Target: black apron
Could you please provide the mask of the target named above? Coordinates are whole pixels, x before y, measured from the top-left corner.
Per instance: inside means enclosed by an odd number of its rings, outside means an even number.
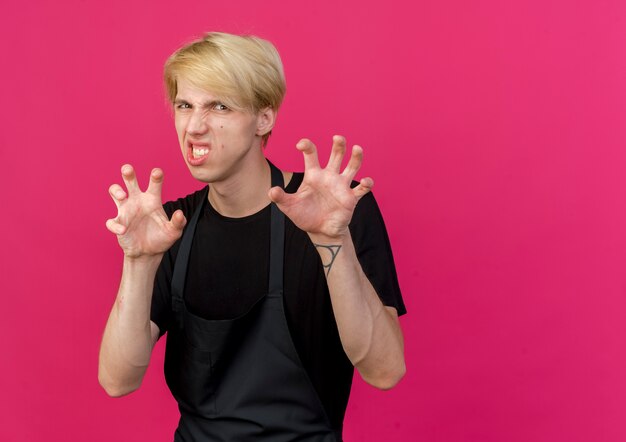
[[[174,320],[167,334],[165,362],[165,376],[168,385],[178,403],[181,416],[174,441],[209,441],[334,442],[341,441],[341,429],[332,429],[322,404],[296,352],[287,324],[283,303],[284,214],[272,202],[271,214],[269,284],[268,294],[255,303],[249,311],[235,319],[223,320],[206,320],[188,311],[183,297],[192,240],[198,220],[204,210],[208,194],[208,187],[183,236],[173,271],[172,286],[172,305]],[[270,163],[272,175],[272,186],[283,186],[282,173]]]

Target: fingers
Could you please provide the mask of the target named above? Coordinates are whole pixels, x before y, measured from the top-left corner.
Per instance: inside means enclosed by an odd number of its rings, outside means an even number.
[[[121,167],[122,176],[129,194],[130,195],[140,192],[140,190],[137,181],[135,172],[132,166],[128,164],[126,164]]]
[[[359,199],[371,191],[372,187],[374,186],[374,182],[371,178],[367,177],[362,179],[361,178],[359,185],[354,188],[353,191],[354,195]]]
[[[177,210],[173,213],[170,221],[173,227],[177,230],[182,230],[186,224],[186,219],[181,209]]]
[[[306,139],[301,139],[296,145],[297,149],[303,153],[305,166],[305,171],[311,169],[316,169],[320,167],[319,164],[316,147],[310,140]]]
[[[326,168],[335,172],[339,173],[342,161],[345,154],[346,148],[346,142],[345,138],[339,135],[335,135],[333,138],[333,144],[330,157]]]
[[[108,219],[106,222],[106,226],[108,230],[117,235],[123,235],[126,231],[126,226],[123,225],[119,223],[114,219]]]
[[[342,174],[344,176],[352,180],[360,168],[362,163],[363,155],[363,150],[360,146],[356,145],[352,149],[351,157],[347,165]]]
[[[109,187],[109,193],[116,205],[118,209],[123,201],[125,200],[127,196],[121,186],[117,184],[114,184]]]
[[[159,168],[154,168],[151,173],[148,187],[147,192],[152,194],[160,198],[162,189],[163,175],[163,171]]]
[[[121,167],[122,176],[128,192],[128,196],[130,196],[141,192],[136,177],[135,171],[131,165],[126,164]],[[162,190],[163,172],[159,167],[152,170],[150,175],[149,184],[146,192],[154,195],[160,198]],[[123,190],[120,186],[114,185],[110,187],[109,192],[118,206],[126,198],[127,194],[122,195]]]

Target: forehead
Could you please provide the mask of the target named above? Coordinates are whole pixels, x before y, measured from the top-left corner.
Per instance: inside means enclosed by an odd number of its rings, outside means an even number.
[[[208,100],[213,100],[218,98],[218,95],[215,93],[206,89],[200,87],[185,79],[177,79],[177,90],[176,99],[205,101]]]

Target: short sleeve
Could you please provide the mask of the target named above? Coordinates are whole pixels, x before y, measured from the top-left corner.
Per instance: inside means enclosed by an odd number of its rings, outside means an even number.
[[[355,209],[350,226],[350,230],[355,246],[356,253],[363,270],[385,306],[395,307],[399,315],[404,315],[406,311],[399,285],[390,242],[381,212],[371,191],[361,198]]]

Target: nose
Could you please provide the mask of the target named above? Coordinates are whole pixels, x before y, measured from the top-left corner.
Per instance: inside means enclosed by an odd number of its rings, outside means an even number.
[[[188,122],[187,128],[187,132],[191,135],[201,135],[205,134],[208,130],[209,126],[207,120],[206,122],[206,117],[203,113],[201,109],[194,109],[193,113],[192,113]]]

